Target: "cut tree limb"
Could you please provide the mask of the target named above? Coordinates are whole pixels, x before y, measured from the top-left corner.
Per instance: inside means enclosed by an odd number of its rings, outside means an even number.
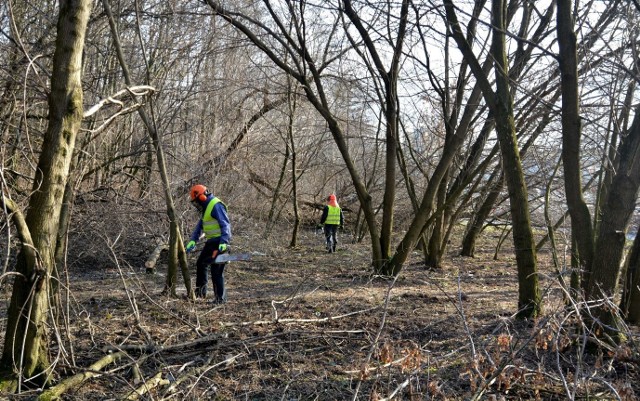
[[[39,401],[46,401],[59,399],[61,395],[71,388],[77,387],[89,379],[96,377],[101,375],[100,370],[111,363],[115,362],[127,355],[125,352],[118,352],[107,355],[93,364],[83,372],[70,377],[66,379],[42,393],[37,399]]]
[[[148,273],[152,273],[155,269],[156,264],[162,252],[169,249],[169,245],[166,243],[161,243],[163,244],[158,244],[145,263],[146,271]]]

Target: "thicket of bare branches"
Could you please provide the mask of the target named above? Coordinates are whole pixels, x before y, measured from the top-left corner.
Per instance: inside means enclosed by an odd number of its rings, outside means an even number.
[[[341,370],[329,394],[350,397],[451,397],[459,390],[472,399],[512,392],[543,398],[593,396],[632,399],[638,390],[623,383],[622,370],[633,377],[638,356],[633,326],[640,318],[638,188],[640,184],[640,115],[638,111],[638,7],[623,0],[543,3],[512,0],[364,2],[340,0],[315,3],[282,1],[228,2],[94,2],[82,53],[83,120],[70,156],[69,175],[58,198],[60,211],[56,241],[46,247],[30,241],[40,181],[38,165],[53,148],[42,148],[51,119],[51,103],[59,10],[79,3],[65,0],[26,4],[10,0],[0,5],[0,182],[4,215],[0,235],[3,297],[9,300],[21,255],[28,255],[51,283],[51,313],[40,323],[54,344],[44,361],[47,382],[69,383],[63,394],[117,366],[108,376],[131,391],[129,398],[214,395],[214,381],[236,379],[238,362],[259,371],[260,381],[310,356],[318,338],[321,358],[346,358],[356,348],[361,366]],[[184,255],[180,235],[188,235],[197,218],[186,196],[192,183],[204,183],[229,206],[237,239],[231,247],[269,257],[255,265],[266,270],[285,263],[288,274],[326,262],[308,254],[311,235],[327,195],[335,192],[348,220],[343,242],[351,242],[359,257],[341,259],[340,274],[362,281],[371,274],[366,300],[350,308],[322,299],[340,311],[309,319],[301,308],[287,321],[274,316],[305,292],[291,286],[289,296],[271,297],[273,311],[230,315],[219,330],[202,330],[197,306],[171,298],[156,300],[153,276],[129,281],[155,249],[170,249],[157,260],[158,271]],[[444,276],[458,254],[474,258],[518,255],[511,269],[521,273],[520,281],[506,281],[513,296],[510,313],[532,318],[527,325],[507,317],[489,321],[493,331],[483,333],[464,309],[464,291],[450,288],[435,297],[456,310],[451,316],[467,341],[430,359],[428,343],[421,334],[384,343],[392,295],[404,273],[421,286],[440,290],[426,272]],[[76,291],[102,277],[93,270],[108,267],[117,272],[120,301],[113,300],[136,340],[119,337],[96,341],[88,325],[89,342],[78,341],[80,320],[90,313]],[[331,369],[298,378],[293,367],[264,398],[284,397],[289,389],[325,398],[305,382],[332,377]],[[160,325],[183,324],[189,336],[147,328],[153,314],[163,315]],[[514,207],[514,170],[522,172],[526,197]],[[462,390],[437,371],[441,365],[469,380]],[[174,270],[166,278],[166,288],[183,290]],[[350,351],[334,356],[329,349],[345,340]],[[520,245],[523,231],[533,234],[534,249]],[[52,252],[54,265],[40,269],[39,257]],[[513,217],[520,210],[529,221],[525,231]],[[2,366],[22,381],[22,366]],[[404,356],[390,355],[393,341],[399,341]],[[522,284],[534,277],[545,283],[533,288]],[[93,351],[105,346],[114,348],[110,357]],[[382,278],[397,280],[388,293]],[[240,396],[226,387],[221,398]]]

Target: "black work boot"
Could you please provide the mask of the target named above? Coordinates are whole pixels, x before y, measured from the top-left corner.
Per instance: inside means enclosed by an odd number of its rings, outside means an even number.
[[[206,288],[198,287],[196,287],[195,290],[195,294],[196,298],[206,299]]]

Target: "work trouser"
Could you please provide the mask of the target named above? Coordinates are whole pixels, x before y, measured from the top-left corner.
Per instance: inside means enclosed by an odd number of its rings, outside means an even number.
[[[338,225],[329,224],[325,224],[324,227],[324,233],[326,238],[327,250],[331,251],[335,251],[336,250]]]
[[[196,262],[196,287],[195,291],[196,297],[205,298],[207,291],[207,271],[210,266],[211,275],[215,297],[215,300],[219,302],[226,302],[226,294],[224,282],[224,273],[225,263],[219,264],[212,263],[214,259],[212,254],[218,249],[220,241],[218,237],[207,240]]]

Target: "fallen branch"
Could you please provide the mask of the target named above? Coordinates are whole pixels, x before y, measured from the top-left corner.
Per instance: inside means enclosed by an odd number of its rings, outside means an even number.
[[[261,325],[273,324],[282,323],[320,323],[337,320],[355,315],[372,311],[379,309],[379,306],[368,308],[368,309],[352,312],[346,314],[334,316],[330,316],[325,318],[307,319],[277,319],[260,321],[246,322],[235,323],[229,322],[221,322],[220,324],[225,327],[236,326]]]
[[[412,379],[411,378],[407,379],[396,388],[388,397],[380,399],[380,401],[391,401],[396,398],[395,397],[401,391],[409,385]]]
[[[135,351],[141,353],[177,352],[182,352],[187,348],[199,348],[217,343],[219,339],[223,337],[221,334],[214,334],[191,341],[168,346],[148,345],[125,344],[118,346],[107,346],[103,347],[103,352],[124,351]]]
[[[378,366],[363,368],[356,370],[350,370],[344,371],[344,373],[349,374],[356,374],[361,375],[364,373],[368,373],[386,368],[392,366],[400,364],[406,360],[409,356],[410,355],[407,355],[400,358],[382,365]]]
[[[102,375],[103,374],[99,371],[111,363],[115,362],[127,355],[125,352],[118,352],[107,355],[90,366],[83,372],[70,377],[45,391],[36,399],[39,401],[47,401],[59,399],[61,395],[71,388],[77,387],[89,379]]]

